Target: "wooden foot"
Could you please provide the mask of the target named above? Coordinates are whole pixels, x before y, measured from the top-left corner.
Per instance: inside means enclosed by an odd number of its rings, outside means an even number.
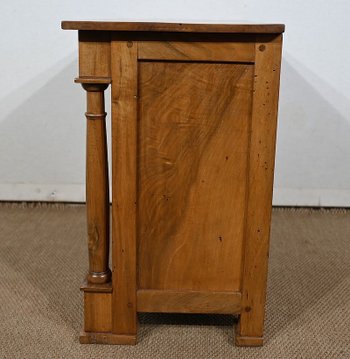
[[[249,346],[256,347],[263,346],[263,337],[253,337],[241,336],[237,334],[236,333],[235,340],[235,345],[238,346]]]
[[[80,334],[79,340],[81,344],[98,344],[121,345],[135,345],[136,343],[136,335],[122,335],[110,333],[87,332],[83,331]]]
[[[263,339],[262,330],[260,331],[261,335],[255,335],[259,333],[252,331],[255,333],[249,332],[250,333],[244,332],[242,330],[242,319],[244,323],[243,328],[254,328],[254,324],[257,324],[255,323],[247,322],[247,318],[241,314],[239,321],[235,329],[235,345],[238,346],[247,346],[256,347],[263,346]],[[253,323],[253,326],[249,325]]]

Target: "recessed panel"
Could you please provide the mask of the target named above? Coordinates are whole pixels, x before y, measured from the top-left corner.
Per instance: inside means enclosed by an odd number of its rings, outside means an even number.
[[[138,288],[153,289],[212,291],[239,291],[240,283],[246,195],[247,167],[253,79],[253,64],[140,61],[139,65],[138,160],[138,233],[137,241]]]

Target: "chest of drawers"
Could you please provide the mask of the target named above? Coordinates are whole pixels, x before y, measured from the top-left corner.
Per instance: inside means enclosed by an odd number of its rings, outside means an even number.
[[[87,144],[86,177],[89,271],[82,288],[84,295],[84,329],[80,337],[81,343],[136,344],[138,312],[211,313],[237,314],[239,318],[236,334],[236,345],[262,345],[274,164],[279,81],[283,25],[224,25],[63,21],[62,29],[79,30],[79,77],[74,81],[81,83],[87,94]],[[108,86],[111,90],[111,141],[112,193],[109,198],[109,188],[104,93]],[[109,224],[110,197],[112,201],[112,220]],[[110,247],[112,260],[109,264]]]

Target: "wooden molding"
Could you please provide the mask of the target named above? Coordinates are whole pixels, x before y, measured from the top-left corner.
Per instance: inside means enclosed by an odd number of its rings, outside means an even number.
[[[104,21],[62,21],[61,24],[62,29],[69,30],[75,30],[122,31],[138,31],[167,32],[188,32],[211,33],[283,33],[285,29],[285,24],[201,24],[179,23],[165,23],[143,22],[126,22]]]
[[[109,77],[87,77],[81,76],[83,77],[78,77],[74,79],[75,84],[76,83],[87,84],[110,84],[111,82],[111,78]]]
[[[86,280],[84,280],[80,287],[80,290],[84,292],[104,293],[112,293],[113,290],[111,282],[100,284],[90,283]]]

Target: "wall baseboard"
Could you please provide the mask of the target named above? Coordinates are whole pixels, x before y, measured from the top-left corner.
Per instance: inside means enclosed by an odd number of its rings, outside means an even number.
[[[85,184],[25,184],[21,183],[9,184],[4,183],[0,185],[0,201],[32,201],[55,202],[85,202]],[[278,206],[284,206],[337,207],[350,207],[350,189],[337,190],[329,189],[290,189],[274,188],[273,205]]]
[[[299,206],[303,207],[307,206],[314,207],[350,207],[350,189],[343,189],[339,190],[335,189],[311,189],[307,188],[303,189],[289,189],[275,188],[273,196],[273,205],[278,206]]]
[[[85,202],[85,184],[25,184],[21,183],[7,184],[0,184],[0,201],[32,201],[55,202]]]

